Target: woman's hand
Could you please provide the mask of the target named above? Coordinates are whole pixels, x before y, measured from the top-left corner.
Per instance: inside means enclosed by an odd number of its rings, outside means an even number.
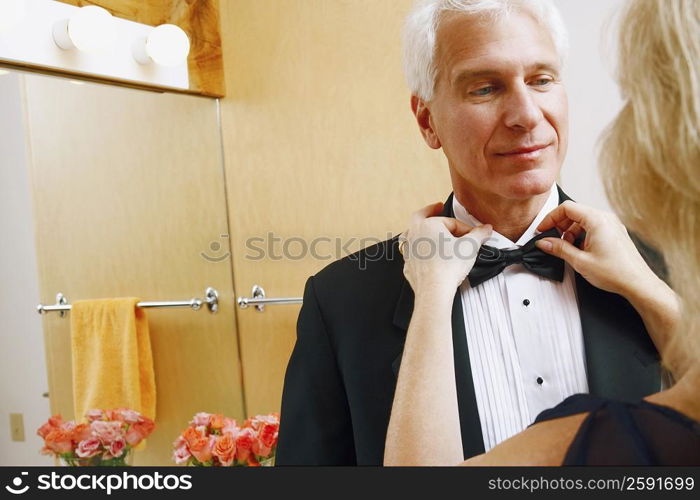
[[[415,293],[414,306],[404,345],[385,445],[384,465],[451,465],[463,460],[463,455],[455,375],[451,315],[455,291],[472,268],[482,242],[491,235],[492,230],[489,226],[471,227],[452,218],[438,217],[443,204],[437,203],[423,208],[412,215],[408,231],[399,236],[400,248],[405,260],[404,273]]]
[[[666,358],[665,363],[672,368],[674,376],[679,379],[689,364],[685,352],[668,353],[667,348],[670,336],[680,322],[681,311],[680,302],[674,291],[649,268],[630,238],[626,229],[615,215],[572,202],[566,201],[547,215],[537,229],[541,231],[556,227],[563,232],[563,239],[545,238],[535,243],[541,250],[562,258],[595,287],[621,295],[626,298],[640,315],[650,336],[659,352]],[[571,243],[585,230],[586,234],[581,250]]]
[[[436,216],[442,211],[442,203],[436,203],[425,207],[412,214],[409,229],[399,237],[400,249],[405,259],[404,274],[416,294],[425,292],[429,293],[440,289],[453,294],[456,289],[464,280],[474,265],[480,247],[491,235],[493,228],[489,225],[473,227],[452,218]]]
[[[556,226],[563,234],[563,239],[544,238],[535,244],[543,251],[562,258],[595,287],[621,295],[627,298],[642,287],[658,282],[658,278],[647,265],[630,238],[625,227],[614,214],[569,201],[564,202],[546,216],[536,229],[543,232]],[[578,248],[572,243],[584,232],[586,233],[582,248]]]

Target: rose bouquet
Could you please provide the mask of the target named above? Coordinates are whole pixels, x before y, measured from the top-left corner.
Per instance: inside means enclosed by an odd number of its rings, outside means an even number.
[[[36,431],[44,440],[43,454],[52,455],[63,460],[67,465],[114,466],[124,466],[131,450],[153,431],[155,424],[152,420],[133,410],[121,408],[110,410],[91,409],[86,414],[87,422],[63,421],[60,415],[54,415]]]
[[[246,421],[239,427],[235,421],[220,414],[197,413],[189,425],[174,442],[173,460],[178,464],[196,466],[266,466],[274,464],[274,455],[277,443],[279,426],[279,418],[278,414],[260,415]]]

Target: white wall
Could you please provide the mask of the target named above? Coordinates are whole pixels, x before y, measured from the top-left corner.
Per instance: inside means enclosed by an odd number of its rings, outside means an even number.
[[[53,465],[53,460],[38,453],[44,443],[36,434],[36,430],[50,415],[49,400],[41,395],[48,390],[41,318],[34,309],[40,301],[28,173],[24,121],[21,93],[22,77],[16,73],[0,74],[0,345],[0,465]],[[9,413],[20,413],[24,414],[25,442],[11,441]]]
[[[597,141],[600,134],[620,110],[622,103],[617,85],[613,78],[616,31],[616,26],[610,22],[613,13],[618,11],[625,2],[621,0],[556,0],[570,34],[570,51],[564,76],[569,95],[570,123],[568,155],[561,173],[561,186],[574,200],[601,208],[609,209],[597,168]],[[606,23],[611,26],[604,30]]]

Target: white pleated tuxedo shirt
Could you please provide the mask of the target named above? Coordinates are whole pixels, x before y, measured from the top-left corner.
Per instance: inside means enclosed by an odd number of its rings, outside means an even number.
[[[582,330],[576,294],[574,271],[567,263],[563,282],[553,281],[530,272],[521,263],[506,267],[502,273],[473,288],[466,279],[460,288],[469,356],[480,422],[486,451],[530,425],[541,411],[553,407],[573,393],[588,393]],[[528,229],[515,243],[495,231],[486,244],[503,249],[520,247],[539,233],[536,228],[545,216],[558,205],[558,191],[554,184],[548,199]],[[471,225],[481,225],[460,203],[454,196],[453,208],[456,219]]]

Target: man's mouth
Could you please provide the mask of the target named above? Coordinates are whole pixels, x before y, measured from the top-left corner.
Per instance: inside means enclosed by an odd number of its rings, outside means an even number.
[[[542,155],[545,150],[551,145],[549,144],[538,144],[536,145],[519,147],[514,149],[496,154],[498,156],[506,157],[512,159],[533,159],[537,158]]]

